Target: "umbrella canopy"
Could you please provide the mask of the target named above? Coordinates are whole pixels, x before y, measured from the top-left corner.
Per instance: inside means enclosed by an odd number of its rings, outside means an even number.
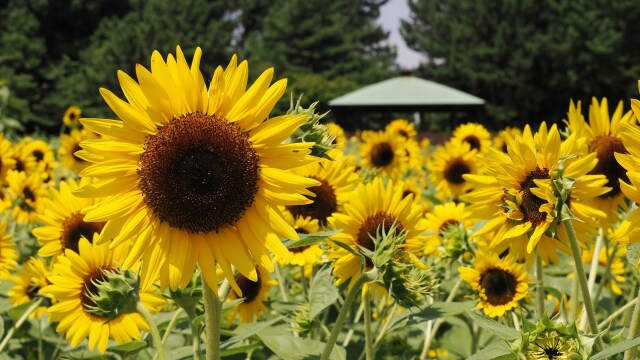
[[[483,107],[485,103],[483,99],[444,85],[412,76],[400,76],[370,85],[364,87],[329,101],[329,106],[336,110],[383,111],[387,110],[396,111],[424,112],[435,111],[445,111],[466,110]]]

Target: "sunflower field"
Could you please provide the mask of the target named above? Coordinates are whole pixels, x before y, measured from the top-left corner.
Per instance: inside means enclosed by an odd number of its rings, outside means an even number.
[[[443,144],[431,144],[407,119],[392,119],[384,129],[347,134],[316,111],[317,104],[292,96],[288,112],[272,111],[287,91],[287,79],[275,80],[272,67],[249,82],[249,63],[234,55],[226,65],[216,66],[210,79],[203,77],[200,47],[189,61],[178,46],[174,55],[152,52],[150,66],[136,65],[134,74],[116,73],[124,97],[102,87],[99,92],[114,114],[113,119],[84,117],[81,108],[71,105],[62,117],[59,136],[19,136],[6,124],[0,142],[1,210],[0,247],[0,359],[401,359],[636,359],[640,344],[639,249],[640,153],[640,100],[631,99],[631,110],[594,97],[589,105],[567,100],[567,116],[552,123],[506,129],[492,134],[481,123],[460,124]]]

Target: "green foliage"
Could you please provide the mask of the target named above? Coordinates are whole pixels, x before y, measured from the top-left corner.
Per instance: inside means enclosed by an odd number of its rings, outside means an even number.
[[[604,0],[520,1],[507,0],[488,2],[448,0],[417,0],[409,2],[412,13],[410,20],[402,22],[402,34],[410,47],[427,55],[429,60],[418,70],[421,76],[439,81],[481,97],[488,101],[487,110],[489,116],[504,125],[508,122],[538,122],[542,120],[559,121],[566,114],[569,98],[586,100],[593,96],[608,96],[612,102],[627,98],[633,93],[638,69],[637,61],[639,48],[635,45],[639,39],[636,19],[640,10],[633,1],[620,1],[613,4]]]

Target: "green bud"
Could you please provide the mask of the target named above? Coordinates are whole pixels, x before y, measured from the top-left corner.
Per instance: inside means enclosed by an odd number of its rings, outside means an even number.
[[[560,323],[548,318],[546,313],[537,324],[525,321],[523,329],[522,339],[514,340],[514,344],[519,341],[519,350],[525,359],[547,359],[549,354],[553,354],[558,358],[574,359],[576,360],[589,358],[592,352],[595,339],[599,335],[591,335],[583,334],[579,332],[575,323]]]
[[[115,270],[103,270],[103,278],[101,279],[92,281],[93,289],[88,295],[88,299],[95,305],[84,304],[85,308],[90,312],[98,316],[105,318],[113,319],[122,314],[133,313],[137,312],[136,308],[139,301],[139,279],[136,273],[126,270],[122,272]]]
[[[313,142],[314,144],[312,148],[311,155],[332,160],[327,153],[330,149],[334,148],[333,142],[336,136],[328,133],[327,126],[318,122],[329,113],[320,114],[314,113],[318,102],[314,102],[307,108],[302,108],[301,103],[302,96],[301,95],[294,106],[292,93],[290,101],[290,108],[287,112],[288,115],[306,115],[307,121],[298,128],[291,136],[291,142],[295,143],[300,142]]]

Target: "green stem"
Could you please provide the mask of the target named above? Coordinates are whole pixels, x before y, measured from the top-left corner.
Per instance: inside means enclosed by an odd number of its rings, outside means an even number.
[[[545,301],[544,286],[544,282],[543,265],[540,256],[537,256],[535,265],[536,271],[536,278],[537,282],[536,293],[536,297],[537,313],[541,319],[545,311]]]
[[[610,315],[607,319],[598,324],[599,329],[605,330],[603,329],[611,322],[619,316],[625,313],[626,311],[635,306],[637,301],[640,301],[638,297],[632,301],[628,302],[623,306]]]
[[[42,331],[42,321],[41,319],[37,319],[38,327],[38,358],[39,360],[43,360],[43,350]]]
[[[635,306],[630,326],[629,333],[627,339],[633,339],[639,335],[640,331],[640,296],[636,298]],[[629,348],[625,353],[624,360],[632,360],[638,358],[636,357],[637,351],[637,347]]]
[[[222,303],[219,299],[218,294],[214,293],[207,283],[204,278],[202,279],[205,314],[206,340],[206,360],[220,360],[220,341],[221,321]]]
[[[182,313],[183,312],[182,308],[178,307],[175,312],[166,328],[162,338],[162,344],[165,346],[171,334],[171,332],[177,321],[179,317]]]
[[[389,316],[387,320],[379,331],[374,343],[374,352],[378,350],[380,346],[388,328],[392,322],[392,318],[395,314],[398,308],[398,304],[399,303],[395,302],[389,314]]]
[[[288,302],[288,296],[287,292],[285,288],[285,280],[281,273],[279,265],[277,262],[274,262],[274,267],[277,279],[278,285],[282,298],[284,302]]]
[[[583,297],[583,301],[586,309],[588,322],[592,333],[598,333],[598,328],[592,301],[590,294],[584,269],[582,262],[581,252],[571,219],[566,219],[562,221],[568,235],[578,277],[579,282]],[[603,344],[601,338],[597,336],[595,346],[598,351],[604,350]]]
[[[369,277],[362,273],[358,279],[349,291],[348,294],[340,311],[338,317],[325,346],[320,359],[323,360],[328,360],[332,352],[339,334],[343,326],[352,304],[355,298],[360,291],[361,286],[369,280]]]
[[[421,360],[427,359],[428,351],[432,342],[436,335],[436,334],[443,322],[443,319],[437,319],[431,331],[425,332],[425,341],[420,357]],[[460,277],[458,279],[452,288],[445,302],[450,304],[454,300],[461,285],[463,281]]]
[[[30,314],[41,304],[42,298],[38,298],[22,315],[16,322],[14,326],[8,331],[5,337],[0,344],[0,355],[2,352],[15,332],[27,319]]]
[[[372,317],[370,302],[371,300],[368,292],[364,299],[364,309],[365,331],[365,352],[367,360],[374,360],[373,342],[371,330],[371,315]]]
[[[147,322],[154,346],[156,348],[157,354],[159,360],[165,360],[164,347],[156,324],[153,318],[149,312],[144,305],[140,302],[138,302],[136,308],[138,312],[144,319]]]

